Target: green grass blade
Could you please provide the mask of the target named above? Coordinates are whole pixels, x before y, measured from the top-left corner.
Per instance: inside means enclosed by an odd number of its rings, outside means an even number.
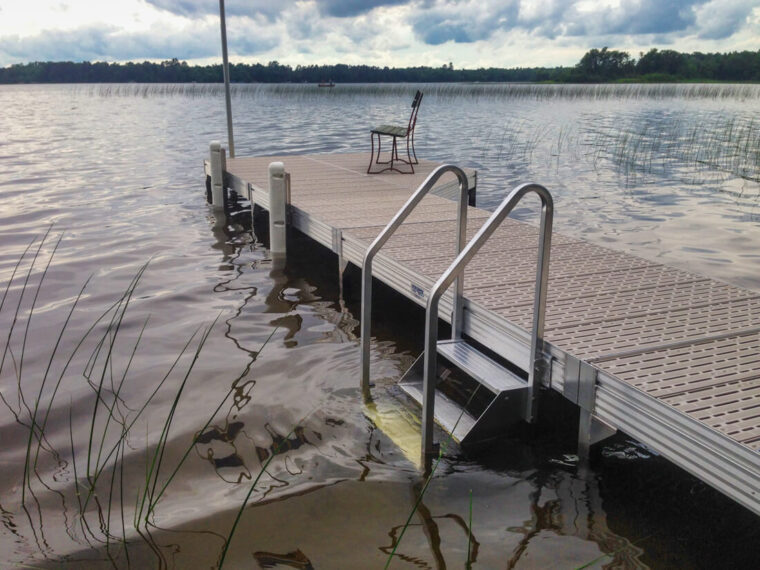
[[[270,456],[263,465],[261,469],[252,483],[246,496],[238,511],[228,536],[225,541],[217,569],[222,570],[231,541],[247,504],[260,479],[266,471],[269,465],[277,454],[284,442],[288,441],[290,437],[313,412],[313,410],[305,415],[281,441],[273,447],[272,452]]]
[[[388,569],[408,527],[411,523],[413,517],[417,511],[440,463],[447,445],[453,441],[453,434],[465,413],[466,408],[480,389],[479,384],[468,399],[452,429],[446,442],[440,444],[438,456],[436,462],[428,475],[413,507],[389,556],[384,567],[384,570]]]

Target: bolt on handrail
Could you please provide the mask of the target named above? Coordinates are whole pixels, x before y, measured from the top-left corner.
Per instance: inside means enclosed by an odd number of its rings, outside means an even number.
[[[387,241],[435,184],[444,173],[452,172],[459,178],[460,198],[457,219],[458,232],[456,254],[460,253],[464,247],[466,235],[468,196],[468,179],[463,170],[456,166],[447,164],[436,168],[417,189],[370,245],[365,253],[362,266],[361,307],[361,347],[360,360],[362,393],[366,403],[371,400],[369,376],[372,292],[372,263],[375,256]],[[463,279],[457,280],[452,321],[452,336],[457,339],[461,333],[462,321],[462,307]]]
[[[427,303],[424,352],[422,436],[422,458],[423,464],[434,454],[433,433],[435,393],[437,362],[438,318],[439,301],[442,295],[463,271],[468,263],[524,196],[530,192],[538,194],[542,202],[538,249],[537,268],[534,302],[534,314],[531,338],[531,363],[528,382],[528,395],[524,414],[526,421],[532,422],[535,414],[535,386],[543,357],[543,343],[544,321],[553,214],[553,199],[547,189],[537,184],[524,184],[515,188],[502,202],[477,233],[432,287]]]

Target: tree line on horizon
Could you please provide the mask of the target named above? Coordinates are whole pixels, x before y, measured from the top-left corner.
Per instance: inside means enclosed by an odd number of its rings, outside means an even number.
[[[451,63],[438,67],[418,67],[396,68],[361,65],[314,65],[290,67],[273,60],[267,64],[230,64],[230,81],[238,83],[312,83],[330,80],[340,83],[432,82],[533,82],[588,83],[620,81],[646,82],[701,81],[760,81],[760,50],[723,53],[685,53],[654,48],[635,59],[628,52],[605,48],[589,50],[574,67],[556,67],[455,69]],[[217,83],[223,81],[222,65],[192,66],[175,58],[158,63],[145,61],[141,63],[75,62],[36,62],[13,65],[0,69],[0,83],[8,84],[23,83]]]

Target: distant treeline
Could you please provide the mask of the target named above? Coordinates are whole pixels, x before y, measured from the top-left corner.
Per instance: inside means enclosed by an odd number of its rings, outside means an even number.
[[[575,83],[625,81],[663,82],[674,81],[760,81],[760,50],[726,53],[682,53],[671,50],[653,49],[636,59],[626,52],[605,48],[588,51],[578,64],[572,67],[536,68],[499,68],[455,69],[451,63],[438,67],[391,68],[362,65],[316,65],[291,67],[275,61],[265,64],[230,64],[230,77],[233,82],[292,83],[331,81],[340,83],[431,82],[542,82]],[[0,83],[123,83],[128,82],[151,83],[214,83],[223,81],[222,65],[192,66],[175,58],[158,63],[54,62],[37,62],[13,65],[0,69]]]

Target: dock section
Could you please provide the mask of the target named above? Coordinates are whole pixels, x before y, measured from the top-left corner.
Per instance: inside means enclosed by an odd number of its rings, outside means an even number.
[[[622,430],[759,515],[760,510],[760,293],[734,287],[708,278],[566,236],[553,233],[544,341],[550,363],[544,383],[587,411],[598,431]],[[366,175],[367,154],[338,154],[240,158],[225,161],[225,185],[264,208],[268,207],[267,166],[281,160],[290,176],[291,225],[338,254],[341,260],[360,266],[367,247],[437,164],[423,159],[413,175],[392,174]],[[510,219],[501,226],[468,267],[464,279],[464,333],[523,369],[528,370],[538,231],[533,225]],[[373,275],[418,304],[425,305],[427,292],[454,258],[457,205],[445,197],[457,189],[454,176],[442,179],[436,195],[428,195],[375,258]],[[491,213],[471,206],[468,210],[468,239],[477,231]],[[451,312],[451,294],[441,302],[441,317]],[[474,188],[474,171],[467,171]]]

